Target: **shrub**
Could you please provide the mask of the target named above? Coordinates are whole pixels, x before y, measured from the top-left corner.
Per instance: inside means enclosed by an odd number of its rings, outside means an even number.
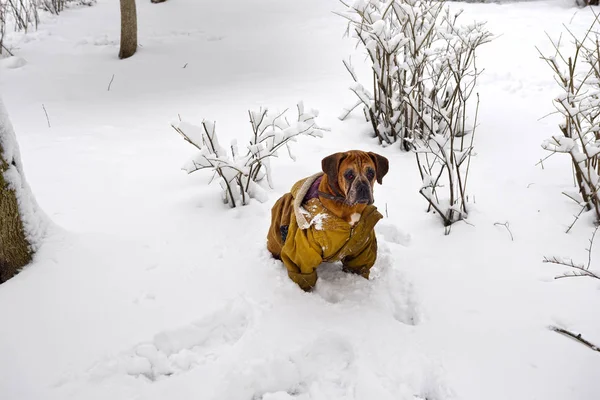
[[[306,111],[302,102],[297,103],[298,118],[294,123],[289,123],[285,117],[287,110],[274,116],[270,116],[267,108],[249,112],[252,131],[247,145],[245,154],[239,152],[238,145],[234,139],[228,150],[221,146],[216,131],[216,122],[203,120],[202,128],[183,121],[171,125],[188,142],[198,149],[199,153],[185,164],[183,169],[189,173],[204,169],[210,169],[219,178],[219,182],[223,190],[223,201],[231,207],[235,207],[248,204],[250,198],[254,198],[260,201],[267,201],[261,182],[266,179],[268,185],[272,188],[272,180],[270,164],[271,158],[277,156],[279,150],[286,148],[290,157],[295,160],[289,145],[300,136],[322,137],[324,129],[318,126],[315,120],[319,112],[315,110]]]
[[[468,175],[473,148],[479,98],[475,107],[470,106],[479,72],[476,67],[476,52],[479,47],[493,38],[482,22],[464,26],[457,23],[461,12],[453,14],[443,2],[432,0],[358,0],[341,15],[349,20],[348,30],[366,50],[372,71],[373,93],[360,84],[350,62],[343,62],[355,82],[351,89],[359,97],[355,105],[345,110],[340,118],[345,119],[353,110],[362,105],[367,120],[371,122],[375,135],[384,146],[400,141],[402,149],[414,151],[423,185],[420,191],[429,204],[428,210],[436,210],[446,227],[466,216],[466,192]],[[442,187],[448,196],[439,198]],[[470,111],[475,111],[475,118],[469,121]]]
[[[580,214],[585,210],[593,212],[598,223],[600,222],[600,53],[599,16],[596,16],[592,24],[582,38],[577,37],[566,27],[574,46],[571,54],[565,54],[560,48],[560,42],[551,41],[555,54],[547,57],[538,49],[541,57],[551,69],[560,88],[560,92],[553,102],[556,109],[565,119],[559,124],[560,134],[554,135],[542,143],[542,147],[554,154],[559,153],[569,154],[577,183],[578,193],[563,193],[582,207]],[[568,232],[577,220],[577,217],[567,231]]]

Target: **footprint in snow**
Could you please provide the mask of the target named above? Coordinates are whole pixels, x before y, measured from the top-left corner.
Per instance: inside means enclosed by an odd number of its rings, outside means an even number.
[[[226,386],[218,393],[216,398],[221,398],[263,400],[288,400],[354,398],[349,396],[354,392],[355,383],[357,379],[356,356],[351,343],[344,337],[338,334],[328,333],[320,336],[314,341],[287,355],[278,355],[250,361],[236,367],[224,381],[229,382],[236,382],[236,384]]]
[[[370,279],[366,280],[360,276],[343,272],[339,263],[333,264],[324,264],[319,267],[319,280],[313,293],[323,298],[326,302],[352,308],[371,308],[387,310],[396,321],[409,325],[417,325],[421,320],[421,313],[414,286],[400,267],[394,266],[395,262],[391,255],[387,246],[383,243],[379,247],[378,259],[371,271]]]
[[[285,400],[323,400],[338,399],[359,400],[366,399],[389,400],[440,400],[452,398],[452,393],[447,389],[440,366],[421,353],[405,349],[402,353],[387,354],[385,351],[379,354],[374,354],[367,343],[352,344],[351,338],[337,333],[327,332],[319,335],[316,339],[289,353],[269,355],[237,364],[223,379],[223,386],[215,392],[212,399]],[[378,347],[382,344],[371,344]]]
[[[405,246],[407,246],[410,244],[411,238],[410,234],[404,232],[394,224],[391,223],[386,220],[381,220],[375,229],[378,238],[383,238],[385,241]]]
[[[243,336],[252,321],[250,307],[245,301],[239,300],[230,303],[208,316],[181,328],[160,332],[149,342],[143,343],[113,359],[99,363],[90,369],[90,373],[93,378],[103,378],[113,375],[123,374],[138,377],[144,377],[152,381],[187,371],[197,366],[218,358],[220,354],[239,341]]]
[[[76,43],[77,46],[84,46],[88,45],[101,47],[105,46],[109,46],[114,47],[119,45],[119,40],[113,37],[109,37],[108,35],[104,35],[100,36],[87,36],[83,38]]]
[[[422,319],[422,315],[416,291],[413,284],[403,271],[399,268],[394,267],[394,261],[391,255],[383,248],[379,263],[375,272],[377,279],[376,285],[378,290],[386,294],[381,296],[380,300],[383,304],[397,321],[409,325],[418,325]]]

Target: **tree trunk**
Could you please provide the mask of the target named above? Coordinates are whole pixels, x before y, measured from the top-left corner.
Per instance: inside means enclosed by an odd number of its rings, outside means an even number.
[[[27,238],[20,210],[17,191],[25,188],[15,186],[14,174],[19,174],[19,181],[24,182],[17,152],[16,143],[12,143],[14,137],[14,133],[6,112],[0,99],[0,283],[4,282],[14,276],[19,270],[31,261],[33,252],[32,247]],[[21,199],[26,202],[27,197]]]
[[[137,51],[137,17],[135,0],[120,0],[121,18],[121,39],[119,57],[121,60],[132,56]]]
[[[30,245],[26,239],[22,221],[19,214],[16,192],[10,188],[4,177],[4,172],[8,169],[8,165],[5,160],[0,158],[0,266],[0,283],[4,282],[12,277],[17,273],[19,269],[28,264],[32,258],[32,254],[30,250]],[[0,145],[0,153],[3,149]]]

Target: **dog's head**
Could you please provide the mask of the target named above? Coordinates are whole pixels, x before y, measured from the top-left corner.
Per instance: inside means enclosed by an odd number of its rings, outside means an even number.
[[[389,170],[389,164],[388,159],[376,153],[354,150],[350,151],[332,154],[322,160],[322,168],[327,177],[327,182],[335,195],[345,198],[344,203],[351,206],[359,204],[372,204],[374,200],[373,193],[373,188],[375,180],[382,185],[382,180]]]

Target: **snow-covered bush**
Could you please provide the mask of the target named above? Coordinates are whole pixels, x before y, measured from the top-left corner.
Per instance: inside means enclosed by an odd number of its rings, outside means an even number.
[[[6,8],[4,4],[0,1],[0,58],[6,51],[5,50],[4,41],[4,37],[6,30]]]
[[[315,110],[306,111],[301,101],[297,105],[298,116],[295,122],[291,123],[284,117],[287,111],[271,116],[266,108],[255,111],[249,111],[252,132],[246,145],[244,153],[240,153],[236,140],[232,141],[228,149],[221,146],[216,131],[216,122],[203,120],[201,127],[182,121],[172,124],[173,128],[182,135],[184,139],[198,149],[199,153],[185,164],[183,169],[189,173],[204,169],[212,170],[214,175],[219,177],[220,184],[223,190],[223,201],[231,207],[239,206],[248,204],[250,198],[254,198],[260,201],[266,201],[264,188],[260,183],[264,180],[272,187],[270,159],[277,156],[279,150],[286,148],[290,157],[295,160],[289,145],[300,136],[322,137],[325,128],[319,127],[315,120],[319,112]]]
[[[474,150],[474,140],[477,123],[477,113],[479,105],[479,97],[477,93],[475,106],[471,105],[479,71],[476,66],[476,51],[479,46],[491,41],[491,35],[481,22],[463,26],[457,24],[458,14],[453,15],[446,8],[438,32],[439,41],[444,45],[433,50],[432,65],[427,65],[432,84],[431,92],[421,105],[408,102],[419,119],[414,129],[422,136],[415,141],[415,153],[423,185],[420,192],[430,205],[441,217],[446,228],[467,216],[467,186],[471,160]],[[440,198],[440,189],[446,196]],[[469,118],[469,113],[473,113],[473,119]]]
[[[443,2],[428,0],[423,1],[415,0],[390,1],[376,0],[359,0],[348,6],[348,10],[342,15],[349,20],[348,31],[364,46],[371,64],[373,84],[373,93],[360,83],[349,61],[343,61],[355,82],[351,89],[358,97],[358,102],[339,118],[343,119],[355,108],[362,105],[366,116],[373,126],[374,133],[382,144],[390,144],[401,140],[401,147],[409,151],[413,139],[415,119],[414,112],[406,104],[409,98],[417,104],[421,103],[425,96],[425,65],[429,62],[428,57],[436,35],[436,22],[443,6]]]
[[[7,29],[13,29],[16,31],[23,31],[27,32],[31,27],[36,29],[39,22],[39,18],[36,0],[0,0],[0,57],[5,54],[12,55],[12,53],[6,45],[4,40]]]
[[[11,22],[15,31],[26,31],[31,28],[37,28],[39,21],[38,8],[38,4],[36,0],[0,0],[0,34],[3,35],[9,22]]]
[[[97,0],[31,0],[36,3],[39,8],[49,12],[56,15],[60,14],[64,9],[70,5],[75,5],[90,6],[96,3]]]
[[[37,29],[39,22],[38,8],[56,15],[63,11],[67,5],[71,4],[76,5],[85,5],[90,6],[97,2],[94,0],[0,0],[0,56],[5,53],[12,55],[11,51],[4,45],[4,36],[8,27],[17,31],[23,31],[27,32],[30,29]]]
[[[597,0],[575,0],[576,5],[577,5],[580,7],[592,6],[596,6],[599,5],[599,1]]]
[[[600,224],[600,48],[598,44],[600,40],[600,16],[596,16],[590,28],[582,38],[578,38],[570,30],[568,33],[573,42],[572,54],[565,54],[560,48],[560,40],[552,43],[556,54],[547,57],[540,51],[541,57],[553,71],[555,79],[560,87],[560,92],[553,102],[556,109],[565,118],[559,125],[561,134],[554,135],[542,143],[543,148],[553,153],[562,153],[569,154],[577,183],[578,193],[563,193],[582,207],[580,214],[585,210],[594,212],[595,218]]]
[[[65,6],[66,0],[39,0],[39,4],[42,9],[56,15],[63,11]]]
[[[481,22],[462,26],[458,22],[462,11],[453,14],[443,1],[427,0],[357,0],[342,15],[349,20],[348,30],[365,48],[371,65],[374,91],[370,92],[360,83],[351,64],[345,60],[344,64],[355,82],[351,89],[358,97],[357,103],[343,112],[339,119],[344,119],[356,108],[362,105],[367,119],[372,124],[375,135],[384,146],[399,141],[403,150],[414,150],[423,184],[420,192],[429,202],[429,210],[434,209],[448,226],[466,216],[466,189],[476,123],[477,108],[470,105],[478,73],[476,66],[476,52],[479,46],[490,41],[492,36]],[[440,198],[440,188],[445,188],[446,198]],[[474,120],[468,121],[471,111],[475,114]]]

